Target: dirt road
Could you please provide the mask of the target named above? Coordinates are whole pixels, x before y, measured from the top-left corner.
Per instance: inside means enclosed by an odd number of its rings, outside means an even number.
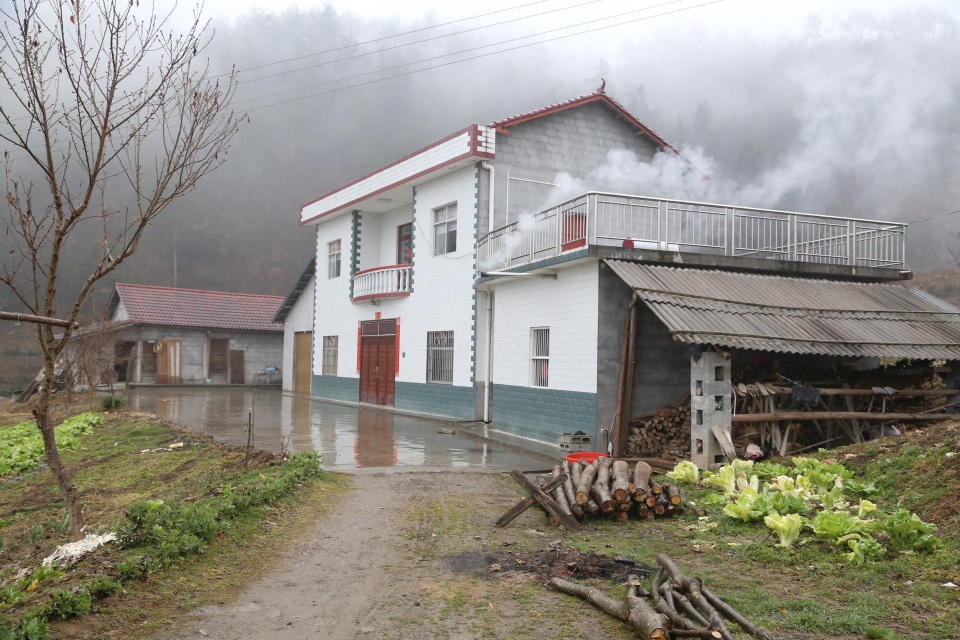
[[[421,473],[356,475],[339,508],[314,524],[309,533],[293,543],[273,568],[234,601],[185,614],[174,632],[160,636],[165,639],[206,637],[214,640],[398,638],[408,639],[447,638],[589,638],[602,631],[606,638],[631,637],[619,624],[578,606],[573,614],[552,612],[562,597],[543,586],[543,575],[500,570],[497,562],[507,549],[533,549],[550,544],[559,532],[538,530],[544,518],[532,509],[506,529],[494,529],[488,517],[518,498],[508,478],[493,474],[443,472]]]

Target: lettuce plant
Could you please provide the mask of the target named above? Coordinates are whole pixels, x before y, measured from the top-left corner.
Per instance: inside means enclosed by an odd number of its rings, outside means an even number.
[[[864,564],[869,561],[881,559],[887,550],[881,544],[871,537],[864,537],[857,534],[852,534],[848,536],[845,536],[847,545],[852,551],[843,554],[845,559],[855,564]]]
[[[879,529],[889,534],[891,545],[900,552],[911,552],[915,550],[928,551],[935,551],[943,545],[940,540],[931,534],[938,528],[935,523],[925,523],[916,515],[904,509],[900,509],[893,514],[885,516],[880,523]]]
[[[791,547],[798,540],[803,524],[803,520],[798,514],[790,514],[784,515],[772,514],[764,517],[764,522],[768,528],[772,529],[779,536],[780,542],[778,546],[785,548]]]
[[[735,494],[737,490],[736,483],[736,471],[732,466],[724,465],[714,474],[708,477],[704,481],[703,485],[719,488],[726,494],[731,495]]]
[[[696,485],[699,481],[699,470],[697,466],[690,461],[680,461],[672,471],[665,474],[675,482],[681,484]]]

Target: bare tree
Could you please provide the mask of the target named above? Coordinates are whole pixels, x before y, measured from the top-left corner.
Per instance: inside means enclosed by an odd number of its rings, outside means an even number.
[[[229,105],[236,86],[235,74],[213,77],[201,57],[212,36],[198,6],[182,33],[173,33],[174,7],[159,15],[155,5],[137,0],[7,0],[0,9],[0,96],[0,140],[4,140],[8,211],[5,234],[0,239],[0,281],[10,289],[28,313],[66,321],[64,332],[55,336],[52,325],[37,324],[37,337],[43,356],[43,384],[33,409],[45,445],[46,459],[61,489],[74,535],[80,537],[84,519],[76,488],[58,453],[50,411],[55,362],[73,336],[78,315],[96,283],[134,253],[149,223],[222,163],[239,122]],[[63,256],[78,225],[99,228],[94,262],[75,295],[62,300]]]

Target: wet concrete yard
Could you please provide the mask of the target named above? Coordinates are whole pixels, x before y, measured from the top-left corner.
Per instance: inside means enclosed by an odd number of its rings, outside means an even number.
[[[235,445],[246,445],[249,410],[253,409],[253,437],[256,448],[277,452],[284,448],[290,452],[313,450],[321,451],[323,467],[340,471],[395,468],[478,468],[487,470],[540,469],[550,466],[543,457],[525,453],[514,446],[493,444],[464,434],[464,429],[450,423],[403,415],[377,409],[322,402],[284,394],[278,389],[206,387],[139,387],[130,390],[128,397],[129,406],[213,437],[219,441]],[[438,429],[460,431],[453,434],[438,433]]]

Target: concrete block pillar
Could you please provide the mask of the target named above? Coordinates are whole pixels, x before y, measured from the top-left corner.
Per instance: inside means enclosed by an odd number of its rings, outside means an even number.
[[[690,361],[691,399],[691,461],[702,469],[708,469],[712,464],[725,462],[719,443],[711,430],[716,424],[729,432],[731,428],[731,369],[730,360],[707,346],[698,359],[691,355]]]

